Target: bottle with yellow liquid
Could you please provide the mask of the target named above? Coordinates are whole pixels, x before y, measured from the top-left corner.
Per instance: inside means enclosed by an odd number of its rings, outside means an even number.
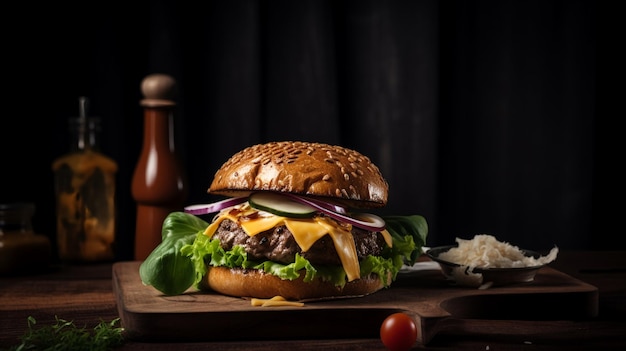
[[[115,258],[114,250],[116,213],[115,206],[115,179],[118,167],[116,162],[100,152],[98,141],[100,122],[99,118],[87,116],[88,98],[79,97],[79,117],[70,119],[69,123],[72,137],[71,151],[53,162],[52,168],[54,172],[57,214],[57,241],[59,260],[66,262],[87,262],[110,261]]]

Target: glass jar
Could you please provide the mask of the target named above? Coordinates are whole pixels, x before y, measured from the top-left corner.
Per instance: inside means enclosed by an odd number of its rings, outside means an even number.
[[[50,240],[46,236],[34,233],[32,225],[32,220],[35,210],[35,205],[32,203],[12,203],[8,204],[0,204],[0,275],[16,275],[28,273],[47,271],[51,256],[51,247]]]

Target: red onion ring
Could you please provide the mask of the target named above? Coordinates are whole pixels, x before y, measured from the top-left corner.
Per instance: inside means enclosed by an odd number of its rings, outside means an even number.
[[[316,203],[326,208],[327,209],[340,214],[347,214],[348,212],[345,207],[321,200],[318,199],[308,198],[308,200]]]
[[[196,215],[210,214],[211,213],[218,212],[223,209],[237,205],[247,201],[247,196],[231,198],[208,204],[203,204],[191,205],[184,208],[184,212]]]
[[[284,195],[292,198],[297,201],[315,208],[321,212],[336,220],[342,221],[358,227],[368,231],[377,232],[385,229],[385,222],[383,219],[376,215],[368,213],[358,214],[362,217],[367,219],[365,220],[361,220],[330,210],[325,206],[320,205],[317,201],[313,201],[290,193],[281,193]]]

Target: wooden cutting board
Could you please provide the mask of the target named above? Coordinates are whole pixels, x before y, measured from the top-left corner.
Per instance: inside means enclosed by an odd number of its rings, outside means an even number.
[[[426,344],[440,331],[469,334],[477,331],[473,320],[568,320],[592,318],[598,315],[598,292],[597,288],[547,266],[540,269],[533,282],[492,288],[484,290],[450,285],[439,270],[431,266],[401,274],[391,287],[367,296],[305,303],[304,307],[253,307],[249,299],[224,296],[210,292],[198,292],[191,289],[183,295],[165,296],[153,288],[142,284],[138,273],[140,261],[114,263],[113,268],[113,287],[122,324],[130,339],[145,341],[206,341],[357,338],[378,338],[381,323],[392,312],[405,312],[415,319],[419,328],[418,344]],[[421,262],[416,264],[430,265],[434,262]]]

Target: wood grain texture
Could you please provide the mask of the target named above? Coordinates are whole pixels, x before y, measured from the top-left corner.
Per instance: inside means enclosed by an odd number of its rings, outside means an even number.
[[[253,307],[248,299],[229,297],[210,292],[189,291],[179,296],[165,296],[151,287],[142,285],[138,272],[140,262],[117,262],[113,266],[113,288],[119,314],[130,339],[141,341],[222,341],[315,339],[376,338],[385,316],[401,310],[415,318],[420,330],[418,344],[426,344],[440,332],[468,335],[507,333],[511,334],[524,333],[524,325],[534,326],[542,321],[592,318],[598,315],[598,288],[549,267],[541,268],[533,282],[481,290],[450,285],[438,270],[420,270],[400,275],[392,287],[363,297],[306,302],[304,307]],[[485,322],[491,320],[518,320],[518,323],[503,323],[497,324]],[[501,326],[487,330],[482,328],[485,324]]]

